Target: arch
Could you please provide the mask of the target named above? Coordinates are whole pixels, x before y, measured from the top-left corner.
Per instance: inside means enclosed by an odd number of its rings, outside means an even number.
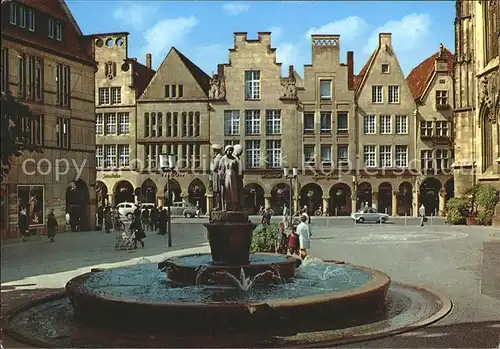
[[[397,208],[397,214],[400,216],[412,216],[413,212],[413,185],[409,182],[405,181],[400,184],[398,189]]]
[[[70,222],[72,231],[82,230],[84,231],[89,229],[89,198],[90,200],[89,190],[86,183],[81,179],[71,181],[66,191],[66,210],[70,215]]]
[[[442,186],[440,181],[433,177],[428,177],[420,184],[419,193],[419,203],[425,207],[426,215],[434,215],[438,214],[439,210],[439,194]]]
[[[388,182],[384,182],[379,185],[378,190],[378,199],[377,208],[379,212],[384,213],[391,215],[392,213],[392,185]]]
[[[493,139],[494,135],[493,128],[494,130],[493,117],[489,114],[491,113],[489,107],[483,107],[482,120],[482,131],[481,129],[482,137],[482,172],[484,172],[493,165],[494,157],[494,144]]]
[[[309,214],[313,215],[315,210],[318,210],[322,205],[323,190],[322,190],[321,186],[315,183],[309,183],[302,187],[300,191],[300,209],[305,206],[307,206]]]
[[[285,203],[289,208],[293,206],[293,199],[294,193],[293,188],[291,189],[289,184],[285,183],[277,183],[271,190],[271,207],[276,214],[282,214]],[[292,205],[290,199],[290,193],[292,197]]]
[[[451,178],[447,180],[444,185],[445,201],[447,201],[452,198],[454,197],[454,180],[455,179]]]
[[[188,199],[190,203],[194,206],[198,206],[203,213],[207,211],[206,202],[206,188],[204,183],[200,179],[196,178],[189,184],[188,189]]]
[[[164,190],[164,204],[167,205],[169,201],[171,205],[174,202],[178,202],[182,201],[181,196],[182,190],[180,185],[178,181],[172,178],[170,178],[168,183],[165,185]],[[170,192],[169,194],[168,187],[170,184]]]
[[[359,210],[360,208],[368,206],[368,207],[372,207],[372,187],[370,183],[366,182],[363,182],[358,185],[356,195],[356,209]]]
[[[109,204],[108,197],[108,189],[105,183],[101,181],[96,181],[96,206],[97,208],[106,206]]]
[[[337,183],[331,187],[329,191],[329,214],[336,216],[349,216],[351,212],[351,202],[352,194],[351,189],[348,184],[342,183]]]
[[[264,195],[265,193],[264,188],[260,184],[254,183],[250,183],[245,185],[243,189],[243,207],[244,211],[250,214],[254,214],[258,212],[260,207],[264,207],[265,203]]]
[[[152,203],[156,204],[157,200],[156,201],[157,195],[157,187],[153,180],[149,178],[143,182],[143,183],[140,188],[140,202],[143,203]]]
[[[114,206],[118,205],[119,203],[126,202],[134,202],[134,190],[133,186],[129,181],[123,180],[116,183],[114,191]]]

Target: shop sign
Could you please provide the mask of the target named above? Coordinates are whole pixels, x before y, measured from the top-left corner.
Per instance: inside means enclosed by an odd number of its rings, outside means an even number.
[[[113,174],[103,174],[103,179],[115,179],[120,178],[120,175],[115,173],[111,173]]]
[[[318,174],[313,175],[312,179],[316,181],[323,180],[339,180],[340,178],[337,174],[331,173],[326,175]]]
[[[283,178],[283,174],[279,173],[266,173],[261,176],[262,179],[281,179]]]

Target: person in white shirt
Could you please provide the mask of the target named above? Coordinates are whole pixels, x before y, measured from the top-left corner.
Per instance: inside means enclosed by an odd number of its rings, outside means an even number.
[[[301,215],[300,218],[301,222],[297,227],[296,232],[299,237],[300,253],[302,260],[303,258],[304,260],[307,255],[307,251],[310,247],[310,228],[308,224],[306,223],[307,219],[306,215]]]
[[[426,221],[426,217],[425,206],[424,207],[423,203],[419,209],[419,216],[421,217],[420,226],[424,227],[424,222]]]
[[[289,214],[287,204],[284,204],[283,211],[283,223],[285,224],[285,228],[288,228],[289,225],[288,220],[288,212]]]

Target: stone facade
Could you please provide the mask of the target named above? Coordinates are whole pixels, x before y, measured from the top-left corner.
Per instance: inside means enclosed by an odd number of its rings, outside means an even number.
[[[95,65],[90,52],[76,47],[75,42],[84,44],[85,40],[63,0],[52,0],[41,6],[32,2],[2,2],[2,93],[9,90],[23,103],[28,105],[36,119],[29,127],[33,142],[41,146],[43,153],[25,154],[16,159],[8,176],[2,183],[2,237],[18,237],[18,216],[22,207],[27,210],[32,233],[42,233],[47,215],[53,208],[61,230],[65,230],[65,212],[77,212],[82,229],[95,229],[95,182],[94,77]],[[28,19],[20,17],[29,12]]]

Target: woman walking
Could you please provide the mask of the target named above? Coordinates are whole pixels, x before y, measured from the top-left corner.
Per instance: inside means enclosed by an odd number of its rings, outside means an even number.
[[[297,234],[299,235],[300,253],[302,259],[305,259],[307,256],[307,251],[310,247],[310,235],[311,237],[309,225],[305,222],[307,222],[307,218],[304,214],[300,218],[301,222],[297,227]]]
[[[54,210],[55,209],[51,209],[51,210],[47,217],[47,235],[51,242],[52,242],[56,241],[54,240],[58,226],[58,223],[55,217]]]

